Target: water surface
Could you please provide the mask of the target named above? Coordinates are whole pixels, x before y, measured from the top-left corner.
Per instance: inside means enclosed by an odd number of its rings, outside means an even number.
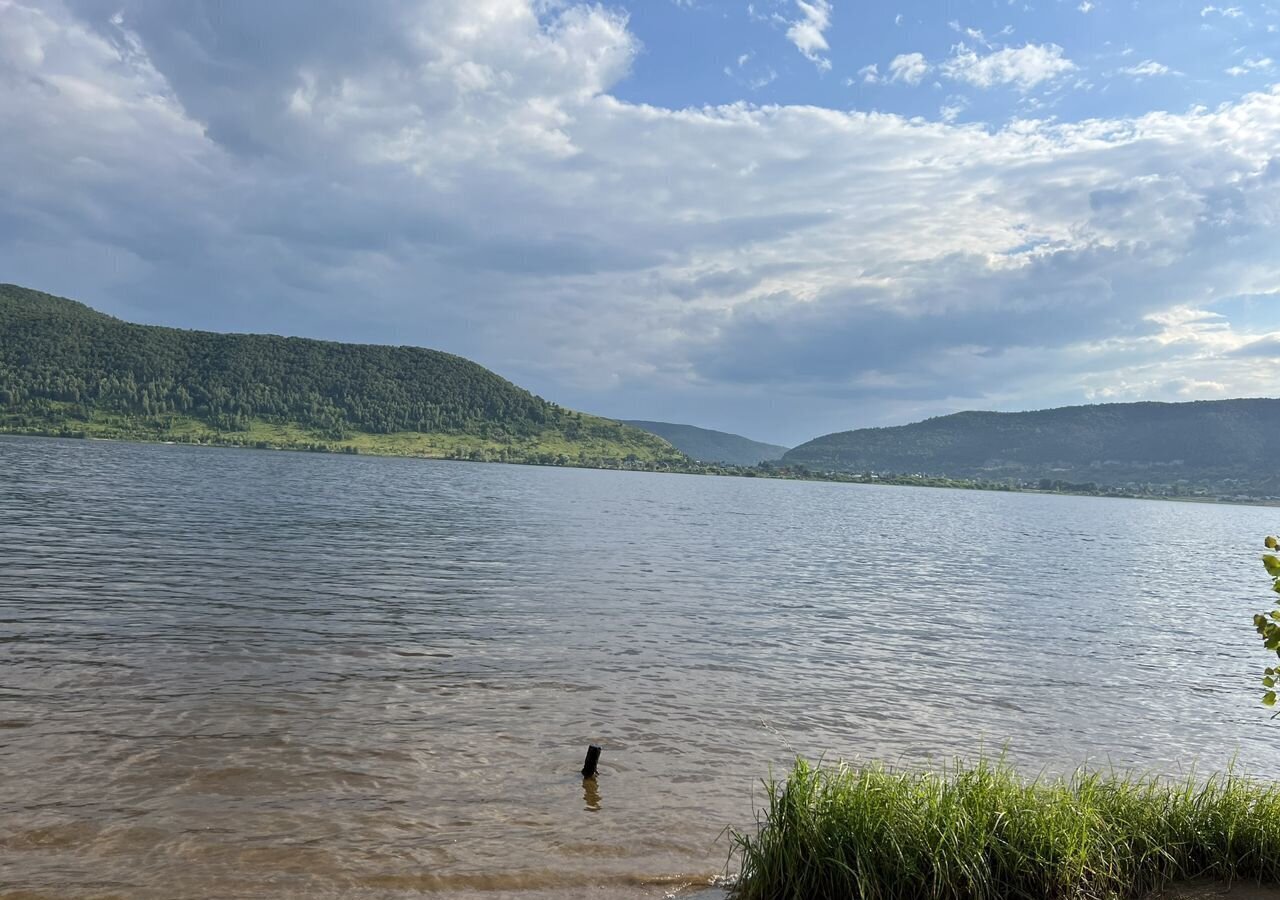
[[[1259,508],[28,439],[0,439],[0,896],[175,897],[659,896],[723,873],[729,848],[721,829],[751,824],[760,778],[800,753],[832,759],[886,758],[906,765],[1004,747],[1029,772],[1091,763],[1174,772],[1225,765],[1273,778],[1278,727],[1257,704],[1259,670],[1267,664],[1249,619],[1271,596],[1258,559],[1262,535],[1280,530],[1280,511]],[[576,772],[589,741],[605,746],[597,789],[587,792]]]

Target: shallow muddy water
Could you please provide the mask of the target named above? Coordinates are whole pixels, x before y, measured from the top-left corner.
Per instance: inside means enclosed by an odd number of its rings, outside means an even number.
[[[730,848],[722,829],[751,826],[761,778],[800,754],[850,759],[883,758],[909,765],[1002,747],[1029,773],[1089,763],[1177,772],[1223,766],[1274,777],[1278,727],[1256,703],[1264,656],[1249,619],[1270,597],[1259,559],[1263,535],[1280,530],[1280,510],[1221,506],[25,439],[0,439],[0,896],[83,897],[661,897],[722,875]],[[589,741],[605,747],[595,792],[586,792],[577,771]]]

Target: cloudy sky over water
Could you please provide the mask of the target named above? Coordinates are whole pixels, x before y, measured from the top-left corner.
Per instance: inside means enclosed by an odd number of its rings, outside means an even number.
[[[157,324],[435,347],[473,358],[553,401],[607,415],[689,422],[789,444],[845,427],[897,423],[965,408],[1025,409],[1079,402],[1280,395],[1280,0],[1245,0],[1225,6],[1164,0],[1004,0],[880,3],[839,0],[634,0],[591,5],[553,0],[174,2],[167,0],[0,1],[0,279],[74,297],[123,318]]]

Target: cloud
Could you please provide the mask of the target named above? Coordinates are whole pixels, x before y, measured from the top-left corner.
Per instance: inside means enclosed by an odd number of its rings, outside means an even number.
[[[878,65],[873,63],[865,66],[858,70],[857,74],[863,83],[872,84],[880,83],[881,79],[878,69]]]
[[[1226,18],[1241,18],[1244,12],[1238,7],[1221,8],[1213,5],[1209,5],[1201,9],[1200,14],[1201,17],[1208,17],[1216,14],[1217,15]]]
[[[947,98],[946,102],[940,109],[939,113],[942,121],[949,123],[956,121],[963,112],[969,107],[969,103],[968,99],[960,95],[954,95]]]
[[[1132,66],[1126,67],[1119,70],[1122,73],[1138,78],[1158,76],[1170,74],[1173,71],[1167,66],[1158,62],[1148,59]]]
[[[1082,1],[1077,8],[1079,12],[1086,14],[1096,7],[1090,0],[1082,0]]]
[[[961,34],[980,45],[988,48],[991,46],[981,29],[963,26],[958,20],[952,20],[948,22],[948,27],[952,30]]]
[[[1246,59],[1240,64],[1227,68],[1224,73],[1235,77],[1242,76],[1257,71],[1270,71],[1273,67],[1273,60],[1268,57],[1255,57]]]
[[[942,64],[941,71],[950,78],[983,88],[1009,84],[1023,91],[1075,69],[1076,65],[1064,56],[1063,48],[1055,44],[1038,45],[1029,43],[1019,48],[1007,47],[982,56],[961,44],[952,56]]]
[[[777,71],[770,66],[755,65],[750,69],[746,69],[748,63],[752,62],[755,55],[751,52],[742,52],[736,59],[736,66],[725,65],[722,69],[723,73],[735,82],[753,91],[758,90],[771,84],[777,77]]]
[[[1231,356],[1242,357],[1262,357],[1275,360],[1280,363],[1280,331],[1260,338],[1238,347],[1231,351]]]
[[[829,28],[832,9],[829,0],[795,0],[801,16],[790,23],[786,36],[806,58],[823,70],[829,70],[831,66],[830,60],[820,54],[830,48],[823,34]]]
[[[896,82],[900,81],[912,85],[918,84],[931,69],[922,53],[916,53],[902,54],[895,56],[889,65],[889,80]]]
[[[1105,396],[1144,397],[1275,392],[1280,360],[1243,349],[1280,330],[1275,318],[1244,322],[1174,312],[1215,310],[1239,295],[1273,296],[1280,286],[1280,89],[1249,93],[1221,106],[1073,123],[1019,120],[991,127],[808,106],[734,104],[676,109],[624,101],[614,94],[641,49],[623,14],[602,6],[501,1],[317,5],[320,0],[202,8],[131,0],[86,0],[80,5],[0,3],[0,129],[23,140],[0,141],[0,267],[6,279],[81,298],[120,316],[167,324],[433,346],[471,357],[564,404],[611,414],[694,419],[789,441],[851,425],[895,421],[972,406],[1015,408]],[[976,84],[1041,82],[991,62]]]

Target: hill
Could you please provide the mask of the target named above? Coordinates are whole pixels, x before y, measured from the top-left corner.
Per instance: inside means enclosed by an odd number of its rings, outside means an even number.
[[[738,435],[688,425],[640,420],[623,420],[625,424],[639,428],[666,440],[690,458],[703,462],[716,462],[744,466],[753,466],[765,461],[779,460],[786,451],[786,447],[754,441]]]
[[[107,316],[77,302],[13,285],[0,285],[0,432],[54,434],[561,464],[661,467],[687,462],[672,446],[645,431],[559,407],[533,395],[477,364],[457,356],[423,348],[362,345],[254,334],[224,334],[132,324]]]
[[[1177,485],[1259,496],[1280,496],[1280,483],[1274,464],[1280,441],[1280,399],[1242,399],[1180,403],[1138,403],[1079,406],[1018,413],[964,412],[897,427],[863,429],[826,435],[794,448],[783,457],[783,462],[823,471],[917,473],[964,478],[1003,479],[1135,487]]]

